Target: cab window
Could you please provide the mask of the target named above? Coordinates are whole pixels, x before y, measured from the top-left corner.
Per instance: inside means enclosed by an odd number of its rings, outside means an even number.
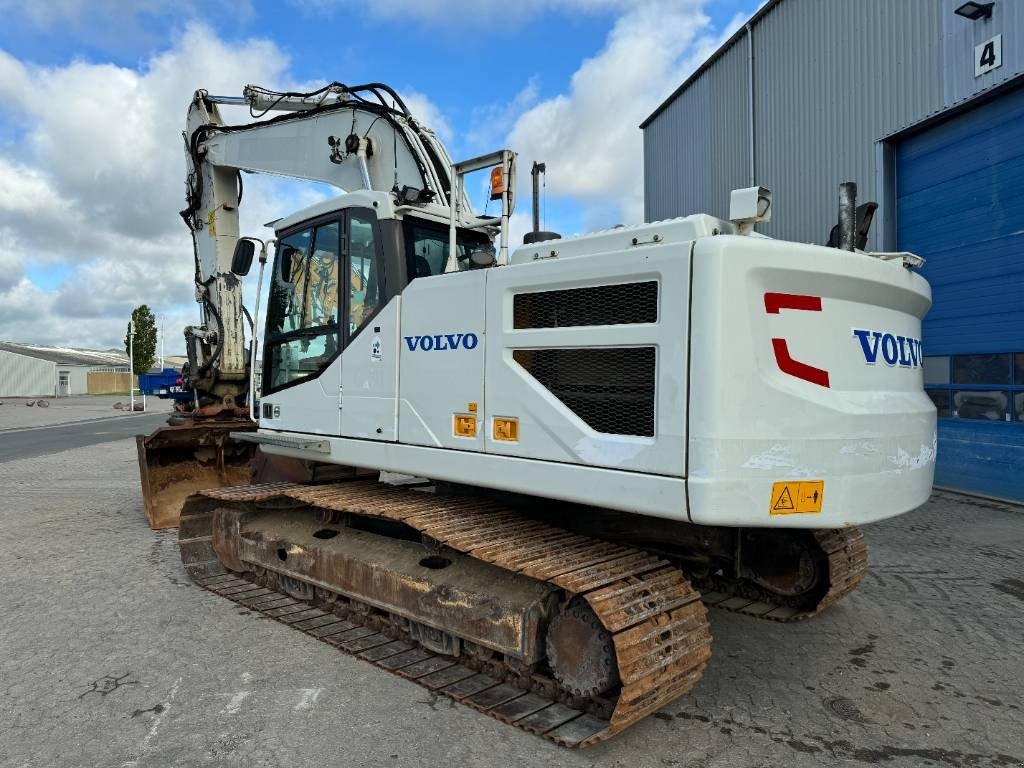
[[[409,279],[442,274],[447,263],[450,243],[449,229],[440,225],[407,218],[404,229],[406,256]],[[472,251],[492,247],[489,238],[483,233],[461,230],[457,232],[457,246],[456,259],[460,271],[470,268],[469,256]]]
[[[352,211],[349,216],[348,244],[349,262],[349,288],[348,333],[349,340],[356,335],[380,306],[382,297],[381,272],[378,255],[379,251],[374,224],[375,220],[372,214]]]
[[[340,343],[339,328],[339,222],[332,222],[315,227],[306,228],[282,238],[279,244],[270,289],[265,337],[266,392],[318,375],[338,353]]]

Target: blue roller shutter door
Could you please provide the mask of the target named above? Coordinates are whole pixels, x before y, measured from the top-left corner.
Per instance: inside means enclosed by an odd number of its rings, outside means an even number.
[[[939,409],[939,452],[935,484],[1008,499],[1024,500],[1024,88],[1000,96],[900,142],[896,155],[898,246],[927,258],[922,273],[932,285],[934,303],[923,329],[926,387]]]

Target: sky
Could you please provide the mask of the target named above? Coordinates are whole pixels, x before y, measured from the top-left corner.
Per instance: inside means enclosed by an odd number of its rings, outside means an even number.
[[[105,349],[121,346],[132,307],[146,302],[160,319],[168,355],[183,352],[182,327],[197,323],[190,236],[177,213],[184,205],[184,155],[181,135],[188,103],[198,87],[218,95],[237,95],[250,82],[277,90],[310,90],[327,82],[386,82],[400,92],[415,116],[437,131],[456,160],[506,147],[519,153],[521,191],[512,229],[518,243],[530,220],[529,168],[534,160],[547,162],[543,228],[567,235],[643,221],[642,120],[754,12],[760,0],[380,0],[369,4],[337,0],[136,0],[50,0],[44,3],[0,0],[0,208],[0,340]],[[262,225],[340,191],[306,182],[247,174],[240,216],[242,233],[270,238]],[[249,122],[247,111],[227,111],[227,120]],[[253,302],[255,269],[247,283],[247,301]]]

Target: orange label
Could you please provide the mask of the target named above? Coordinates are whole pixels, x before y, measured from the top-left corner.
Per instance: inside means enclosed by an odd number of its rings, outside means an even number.
[[[477,433],[477,421],[475,415],[471,414],[454,414],[453,419],[453,435],[463,437],[475,437]]]
[[[773,483],[768,514],[773,515],[820,513],[822,508],[824,489],[824,481],[815,480],[811,481],[785,481]]]
[[[497,441],[518,441],[518,419],[513,417],[495,417],[493,420],[493,427],[492,431],[493,439]]]

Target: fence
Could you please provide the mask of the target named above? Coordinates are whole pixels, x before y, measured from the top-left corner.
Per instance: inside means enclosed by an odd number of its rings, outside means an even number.
[[[132,379],[127,371],[90,371],[87,375],[87,394],[101,394],[128,393],[131,386]]]

